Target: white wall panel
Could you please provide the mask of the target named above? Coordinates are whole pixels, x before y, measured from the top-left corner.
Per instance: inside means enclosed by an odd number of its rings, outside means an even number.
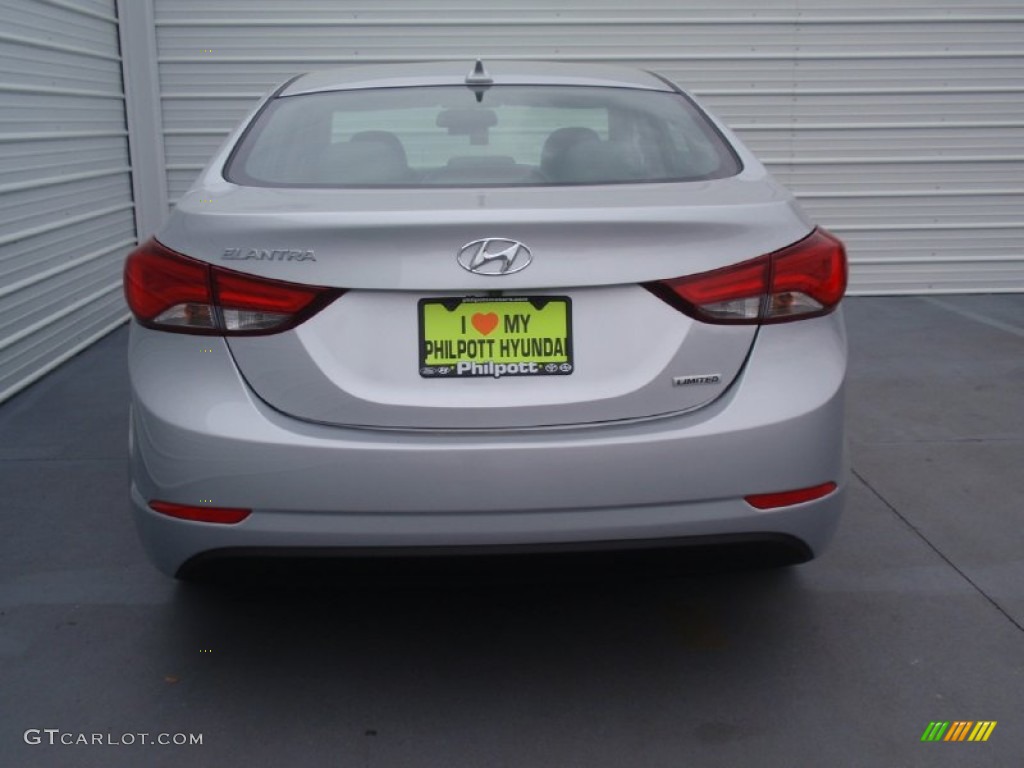
[[[120,289],[120,271],[125,253],[136,241],[117,23],[113,0],[0,0],[0,287],[0,402],[121,323],[127,317]]]
[[[561,0],[556,2],[501,0],[367,0],[327,3],[315,0],[154,0],[168,194],[171,201],[184,191],[227,132],[265,91],[292,74],[311,69],[364,63],[474,57],[613,62],[659,70],[691,90],[738,131],[823,224],[843,235],[851,247],[853,292],[868,293],[1024,290],[1024,0],[661,0]]]

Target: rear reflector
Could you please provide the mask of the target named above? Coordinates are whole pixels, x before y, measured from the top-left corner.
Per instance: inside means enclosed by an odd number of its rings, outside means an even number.
[[[820,316],[833,310],[845,292],[847,277],[846,253],[842,242],[823,229],[817,228],[804,239],[778,251],[728,267],[684,277],[643,284],[647,289],[687,315],[709,323],[775,323]]]
[[[179,333],[229,335],[254,335],[280,332],[292,328],[307,319],[343,293],[341,289],[304,285],[258,277],[198,261],[165,247],[154,239],[150,239],[130,254],[125,262],[124,285],[126,300],[137,321],[144,326]]]
[[[157,500],[149,501],[149,507],[155,511],[168,516],[180,519],[200,522],[224,524],[233,524],[238,523],[247,518],[251,513],[250,509],[212,507],[208,506],[185,505]]]
[[[744,501],[758,509],[769,509],[793,505],[819,499],[832,493],[837,487],[836,482],[828,482],[814,487],[771,493],[746,496]]]

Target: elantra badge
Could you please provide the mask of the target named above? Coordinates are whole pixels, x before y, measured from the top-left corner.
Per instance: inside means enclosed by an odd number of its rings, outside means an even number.
[[[317,261],[313,250],[277,249],[272,250],[252,248],[229,247],[225,249],[221,259],[226,260],[248,260],[271,261]]]
[[[460,249],[457,259],[460,266],[472,273],[487,276],[497,276],[517,273],[527,267],[533,261],[530,249],[521,242],[503,238],[485,238],[468,243]]]

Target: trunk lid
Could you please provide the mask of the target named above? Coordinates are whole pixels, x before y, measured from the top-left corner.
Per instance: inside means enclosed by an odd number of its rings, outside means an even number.
[[[295,329],[268,336],[230,338],[228,342],[239,369],[257,395],[286,415],[329,424],[394,428],[526,428],[643,418],[698,408],[716,399],[740,372],[757,331],[754,325],[712,325],[692,320],[642,288],[639,283],[704,272],[772,252],[802,238],[811,229],[787,193],[762,173],[704,182],[565,187],[360,190],[241,188],[218,179],[187,194],[158,237],[167,247],[220,266],[274,279],[348,289],[347,294]],[[467,271],[457,258],[466,244],[486,238],[505,239],[527,245],[533,261],[515,273],[482,275]],[[488,351],[480,346],[476,359],[454,346],[459,339],[503,349],[508,362],[537,361],[540,375],[514,375],[482,368],[471,377],[438,372],[454,359],[486,362]],[[530,339],[562,337],[567,349],[557,349]],[[467,264],[477,245],[462,256]]]

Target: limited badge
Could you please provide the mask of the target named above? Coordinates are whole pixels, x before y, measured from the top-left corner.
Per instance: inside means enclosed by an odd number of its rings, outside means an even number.
[[[673,386],[682,386],[702,384],[718,384],[721,380],[721,374],[710,374],[690,375],[673,377]]]

